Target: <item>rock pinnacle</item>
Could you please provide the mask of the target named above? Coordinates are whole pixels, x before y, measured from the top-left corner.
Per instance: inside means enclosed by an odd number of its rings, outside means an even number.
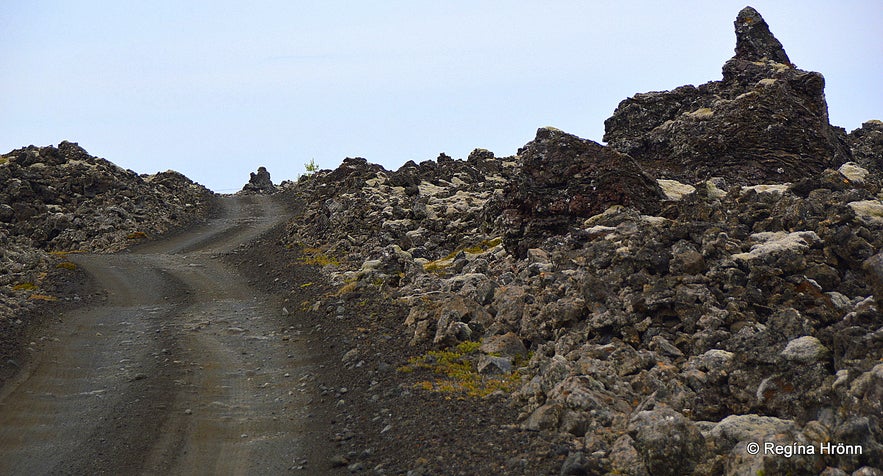
[[[759,13],[753,7],[747,6],[738,13],[734,23],[737,40],[735,58],[753,61],[758,61],[765,58],[779,63],[790,64],[790,61],[782,45],[772,34],[768,25]]]

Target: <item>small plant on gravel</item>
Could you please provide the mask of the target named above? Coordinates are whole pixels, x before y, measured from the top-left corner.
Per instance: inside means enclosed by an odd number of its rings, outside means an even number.
[[[56,268],[59,269],[63,269],[72,271],[76,269],[77,269],[77,267],[75,263],[68,261],[64,261],[57,264],[56,263]]]
[[[320,249],[318,248],[304,248],[302,252],[304,256],[300,258],[300,261],[307,265],[326,266],[330,265],[337,266],[341,263],[336,258],[329,256]]]
[[[148,237],[146,233],[141,231],[138,231],[127,234],[127,239],[132,240],[138,240],[145,239]]]
[[[305,164],[305,168],[308,175],[309,175],[313,174],[319,170],[319,168],[318,164],[316,164],[315,160],[311,158],[309,162]]]
[[[520,384],[522,375],[516,370],[507,374],[488,376],[479,374],[476,368],[476,363],[481,342],[475,341],[465,341],[449,349],[438,351],[430,351],[423,355],[410,358],[407,365],[401,367],[397,370],[402,373],[412,373],[418,371],[430,371],[438,377],[433,380],[426,380],[415,383],[414,387],[422,390],[444,393],[450,393],[481,398],[498,391],[510,392],[515,390]]]

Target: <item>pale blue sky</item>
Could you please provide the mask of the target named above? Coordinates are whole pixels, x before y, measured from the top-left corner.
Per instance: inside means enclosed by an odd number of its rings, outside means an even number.
[[[464,159],[473,148],[487,148],[502,157],[534,138],[536,128],[548,125],[600,142],[604,123],[621,100],[634,94],[721,79],[720,67],[733,53],[735,42],[732,21],[746,3],[759,9],[797,67],[825,74],[831,123],[853,130],[869,119],[883,119],[883,3],[878,0],[812,1],[542,1],[389,1],[385,2],[205,1],[6,1],[0,3],[0,152],[30,144],[47,145],[69,140],[126,168],[147,174],[172,168],[217,191],[238,190],[259,164],[268,167],[275,182],[295,178],[312,158],[323,168],[335,168],[346,156],[361,156],[393,170],[408,160],[432,160],[441,152]]]

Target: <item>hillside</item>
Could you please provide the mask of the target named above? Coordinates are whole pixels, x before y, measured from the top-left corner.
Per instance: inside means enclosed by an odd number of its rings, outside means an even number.
[[[398,370],[385,384],[399,382],[397,393],[368,408],[404,405],[411,393],[461,400],[455,412],[507,403],[519,415],[499,427],[517,429],[537,441],[557,441],[568,449],[503,457],[504,472],[531,474],[535,459],[558,460],[562,474],[818,474],[847,474],[883,461],[881,440],[883,247],[883,122],[871,121],[850,134],[828,123],[822,74],[796,69],[757,11],[747,7],[736,18],[737,54],[723,66],[723,80],[668,91],[639,94],[622,102],[607,123],[607,147],[552,128],[544,128],[514,156],[499,158],[480,148],[461,161],[446,156],[390,171],[356,158],[283,187],[290,200],[304,203],[303,215],[289,224],[283,242],[303,249],[335,286],[334,293],[305,300],[298,289],[285,294],[293,304],[325,313],[332,328],[357,328],[336,351],[346,365],[382,375],[391,355]],[[400,463],[423,474],[469,473],[484,468],[475,459],[500,460],[486,451],[456,463],[457,455],[475,451],[468,424],[460,421],[449,440],[433,441],[433,427],[381,437],[357,435],[358,445],[402,445],[397,456],[442,454]],[[745,451],[750,442],[815,449],[815,453],[790,457]],[[862,454],[820,455],[820,446],[829,442],[861,448]]]

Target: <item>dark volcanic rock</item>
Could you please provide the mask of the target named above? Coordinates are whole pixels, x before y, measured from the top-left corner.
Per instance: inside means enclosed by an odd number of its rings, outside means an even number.
[[[867,274],[868,280],[875,298],[880,305],[883,306],[883,252],[882,252],[866,260],[863,264],[863,268]]]
[[[847,141],[851,149],[855,162],[871,171],[879,173],[883,171],[883,122],[876,120],[872,120],[864,123],[862,127],[851,132],[847,137]]]
[[[600,213],[612,205],[624,205],[649,213],[658,212],[663,194],[657,183],[644,173],[633,159],[614,150],[553,128],[540,128],[535,139],[520,150],[520,168],[504,194],[502,218],[506,232],[504,245],[517,256],[523,257],[529,248],[537,246],[548,236],[565,233],[578,221]]]
[[[574,443],[572,447],[550,448],[538,460],[555,458],[562,474],[877,474],[883,453],[881,394],[883,378],[883,198],[879,165],[883,127],[873,120],[848,136],[828,124],[821,75],[797,70],[754,10],[744,9],[737,20],[737,54],[725,65],[723,81],[636,96],[624,102],[608,122],[610,148],[552,129],[544,129],[512,158],[476,149],[465,162],[441,155],[436,161],[410,162],[394,173],[360,159],[346,159],[339,169],[304,178],[286,192],[303,204],[301,216],[289,223],[283,243],[302,250],[340,288],[313,305],[360,331],[344,348],[366,360],[357,372],[370,376],[373,354],[388,360],[397,345],[408,348],[408,361],[440,362],[475,347],[447,378],[428,368],[396,373],[398,388],[442,402],[461,398],[466,409],[488,406],[458,389],[463,383],[515,378],[515,386],[491,392],[515,408],[527,439],[551,433]],[[746,445],[767,441],[791,449],[828,443],[861,446],[861,454],[749,454]],[[370,306],[394,309],[401,328],[378,329]],[[645,169],[687,182],[660,181],[667,198]],[[472,439],[445,438],[449,446],[476,448]],[[287,295],[292,302],[303,301],[297,288]],[[429,405],[420,410],[429,417],[440,413]],[[469,474],[508,471],[489,467]],[[360,310],[344,314],[341,303]],[[726,178],[695,182],[706,175]],[[369,350],[372,339],[383,351]],[[438,434],[459,434],[439,427]]]
[[[723,67],[723,79],[696,87],[689,85],[670,91],[638,94],[621,102],[610,119],[605,122],[605,141],[612,147],[631,155],[653,176],[691,182],[715,176],[725,177],[730,184],[795,181],[848,161],[851,155],[840,130],[829,125],[823,75],[800,70],[792,65],[780,43],[770,32],[766,23],[754,9],[748,7],[740,12],[735,23],[737,40],[736,53]]]
[[[772,34],[767,23],[755,9],[749,6],[740,11],[734,23],[737,38],[736,53],[737,58],[753,61],[760,61],[766,59],[785,64],[791,63],[782,45]]]
[[[257,173],[250,173],[250,178],[248,183],[243,186],[242,193],[255,193],[259,194],[266,193],[274,193],[278,190],[271,180],[270,174],[265,167],[262,166],[258,168]]]
[[[4,223],[0,228],[10,236],[23,240],[30,246],[45,250],[63,250],[116,251],[130,245],[136,237],[149,237],[184,226],[205,215],[214,193],[176,172],[170,171],[148,176],[125,170],[107,160],[91,156],[75,143],[64,141],[57,147],[29,147],[15,150],[3,155],[0,164],[0,181],[4,186],[0,193],[0,203],[5,204],[0,214]]]
[[[214,193],[179,173],[170,171],[149,175],[140,175],[130,170],[125,170],[106,160],[92,156],[75,143],[64,141],[56,147],[24,147],[0,156],[0,282],[0,320],[33,306],[35,297],[44,296],[39,289],[48,273],[57,265],[65,269],[73,269],[72,263],[59,262],[67,251],[114,252],[150,237],[183,227],[205,217],[212,208]],[[53,296],[43,297],[52,300]]]

